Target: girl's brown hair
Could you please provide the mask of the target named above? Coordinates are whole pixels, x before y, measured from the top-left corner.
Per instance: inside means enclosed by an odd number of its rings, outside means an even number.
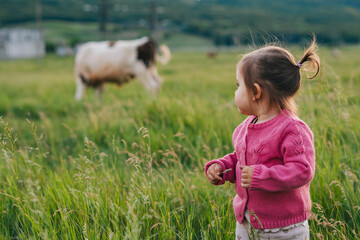
[[[245,55],[238,64],[238,68],[244,80],[246,87],[250,93],[256,94],[256,88],[254,87],[254,83],[259,84],[262,90],[269,99],[271,105],[275,104],[282,109],[286,109],[296,114],[297,110],[294,100],[294,97],[300,87],[301,74],[300,69],[305,62],[304,70],[308,72],[315,71],[315,74],[310,79],[314,78],[319,73],[320,65],[320,59],[316,53],[317,49],[316,39],[314,35],[310,45],[299,62],[296,62],[292,54],[284,48],[276,46],[266,46]]]

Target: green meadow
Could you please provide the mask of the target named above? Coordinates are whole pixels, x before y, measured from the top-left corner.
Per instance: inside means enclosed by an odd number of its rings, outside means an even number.
[[[157,97],[147,92],[137,80],[122,87],[107,84],[102,101],[98,100],[92,89],[88,89],[85,98],[79,102],[74,100],[75,84],[73,73],[73,57],[62,58],[52,55],[39,60],[0,61],[0,239],[234,239],[236,223],[232,207],[232,202],[235,192],[231,183],[216,187],[207,182],[203,169],[204,163],[233,151],[231,139],[233,129],[245,119],[236,109],[233,98],[235,89],[235,65],[241,54],[248,52],[249,48],[240,48],[232,52],[220,52],[215,59],[208,59],[204,53],[174,52],[170,63],[164,66],[159,65],[158,70],[164,81],[161,91]],[[311,128],[315,137],[316,159],[316,174],[311,185],[311,194],[313,202],[312,215],[310,221],[311,239],[360,239],[360,157],[359,153],[360,143],[360,46],[345,46],[335,50],[320,46],[321,74],[310,81],[303,73],[302,86],[297,98],[300,116]],[[297,60],[301,57],[302,47],[290,47]]]

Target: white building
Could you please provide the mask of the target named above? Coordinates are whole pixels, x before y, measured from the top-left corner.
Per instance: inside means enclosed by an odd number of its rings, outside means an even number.
[[[44,39],[43,32],[39,30],[27,29],[0,29],[0,59],[11,59],[30,58],[43,57],[45,54],[45,43]]]

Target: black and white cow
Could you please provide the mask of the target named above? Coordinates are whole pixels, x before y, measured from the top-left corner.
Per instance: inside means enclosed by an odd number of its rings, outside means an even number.
[[[157,55],[154,41],[147,37],[134,40],[116,41],[88,42],[81,46],[76,56],[75,60],[76,92],[75,97],[78,101],[83,97],[86,87],[94,87],[100,97],[104,88],[104,84],[109,82],[121,85],[136,77],[147,89],[156,93],[158,92],[162,82],[162,80],[157,71],[155,64],[155,60],[163,64],[167,64],[170,59],[171,55],[169,48],[164,45],[160,46],[161,55]]]

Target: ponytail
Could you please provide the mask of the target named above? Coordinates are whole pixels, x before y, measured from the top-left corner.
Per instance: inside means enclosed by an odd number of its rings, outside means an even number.
[[[313,33],[313,39],[310,46],[308,48],[305,52],[303,56],[299,62],[297,63],[297,67],[301,68],[301,66],[306,62],[310,62],[308,63],[310,64],[305,67],[305,71],[310,72],[312,72],[316,71],[315,75],[312,76],[307,78],[312,79],[316,77],[319,72],[320,68],[320,59],[316,53],[318,46],[316,43],[316,37]]]

